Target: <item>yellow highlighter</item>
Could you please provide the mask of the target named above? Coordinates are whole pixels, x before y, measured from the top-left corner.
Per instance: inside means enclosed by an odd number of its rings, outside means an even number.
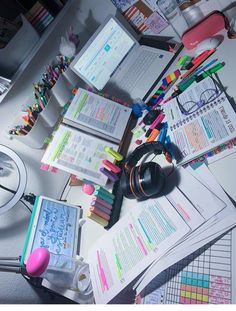
[[[123,156],[114,150],[113,149],[112,147],[107,147],[109,146],[105,147],[105,149],[104,149],[106,153],[110,154],[113,158],[114,157],[115,160],[120,161],[123,159]]]
[[[108,221],[99,216],[94,213],[90,211],[87,212],[87,217],[90,218],[90,219],[95,221],[104,227],[106,227],[108,225]]]

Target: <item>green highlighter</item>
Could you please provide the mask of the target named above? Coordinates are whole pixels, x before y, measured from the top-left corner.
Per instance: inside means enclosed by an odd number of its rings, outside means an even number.
[[[225,64],[226,63],[222,62],[220,63],[219,63],[207,70],[203,73],[200,75],[196,77],[196,82],[199,82],[206,78],[215,73],[225,66]]]

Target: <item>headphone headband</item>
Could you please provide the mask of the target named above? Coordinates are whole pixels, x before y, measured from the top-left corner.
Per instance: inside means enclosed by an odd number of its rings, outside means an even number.
[[[125,163],[124,167],[129,170],[130,169],[137,164],[137,163],[144,155],[153,152],[151,153],[157,154],[166,153],[167,151],[163,144],[157,141],[153,141],[155,142],[148,142],[141,145],[134,150],[128,157]]]

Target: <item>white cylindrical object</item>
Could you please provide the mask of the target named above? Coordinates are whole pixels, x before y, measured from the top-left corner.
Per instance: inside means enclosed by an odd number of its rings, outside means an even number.
[[[41,111],[40,115],[43,119],[45,122],[47,126],[51,127],[55,126],[55,125],[59,119],[61,110],[61,108],[58,101],[54,95],[52,94],[46,106],[42,112]]]
[[[69,83],[66,79],[62,73],[56,83],[52,88],[51,90],[51,94],[55,97],[61,107],[65,107],[63,106],[68,102],[72,95],[72,91],[71,93],[72,87],[70,87]]]
[[[49,127],[45,127],[45,124],[43,119],[40,114],[32,128],[27,135],[14,136],[16,139],[22,142],[30,147],[35,149],[39,149],[43,148],[45,139],[50,136],[52,129]]]

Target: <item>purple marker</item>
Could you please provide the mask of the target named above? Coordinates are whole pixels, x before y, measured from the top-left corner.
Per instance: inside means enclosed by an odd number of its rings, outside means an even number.
[[[92,208],[94,206],[98,209],[102,211],[108,215],[112,214],[111,213],[111,210],[105,207],[96,201],[92,201],[91,204]]]
[[[93,198],[93,201],[96,202],[97,202],[103,206],[111,210],[112,209],[112,205],[102,199],[98,197]]]
[[[117,175],[114,173],[108,170],[104,167],[101,167],[100,169],[100,173],[101,172],[105,175],[113,182],[117,181],[119,179]]]

